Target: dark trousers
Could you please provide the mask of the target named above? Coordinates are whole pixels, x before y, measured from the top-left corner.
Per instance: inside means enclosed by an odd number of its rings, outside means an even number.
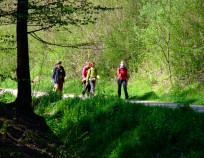
[[[83,96],[85,94],[88,89],[87,95],[89,95],[91,88],[90,84],[86,85],[86,82],[83,83],[84,87],[84,90],[82,92]]]
[[[90,80],[89,83],[91,88],[90,91],[90,95],[94,94],[95,90],[95,86],[96,82],[95,80]]]
[[[125,92],[125,98],[128,99],[129,95],[128,97],[127,86],[127,80],[120,80],[116,81],[118,82],[118,96],[120,99],[121,95],[121,88],[123,84],[124,94]]]

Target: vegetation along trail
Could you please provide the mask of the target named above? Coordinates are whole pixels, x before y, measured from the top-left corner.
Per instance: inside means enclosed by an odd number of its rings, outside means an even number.
[[[143,104],[149,106],[162,106],[171,108],[175,108],[179,106],[179,105],[183,105],[181,103],[169,102],[156,101],[146,100],[141,100],[129,99],[128,102],[133,103],[139,104]],[[199,112],[204,112],[204,105],[189,104],[190,107]],[[10,92],[11,93],[15,96],[17,96],[17,90],[13,89],[2,89],[1,87],[0,92],[0,94],[2,94],[6,92]],[[32,96],[38,97],[41,96],[48,94],[47,92],[38,91],[34,91],[32,94]],[[63,94],[63,98],[67,98],[70,97],[72,98],[77,97],[81,97],[79,94],[79,96],[72,94]]]

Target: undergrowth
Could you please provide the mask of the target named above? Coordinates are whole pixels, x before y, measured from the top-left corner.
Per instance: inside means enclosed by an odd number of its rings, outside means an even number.
[[[196,112],[187,105],[172,109],[160,107],[150,107],[139,104],[134,104],[126,102],[122,99],[118,99],[114,96],[100,95],[83,100],[77,97],[60,100],[59,99],[49,104],[36,104],[35,109],[36,113],[45,117],[48,124],[53,131],[64,143],[64,145],[60,147],[61,155],[58,157],[79,157],[83,158],[87,157],[122,158],[128,156],[129,158],[142,157],[186,157],[200,158],[204,156],[203,148],[204,144],[204,114]]]
[[[8,103],[14,101],[15,100],[15,96],[13,95],[9,92],[6,92],[1,95],[0,96],[0,102]]]

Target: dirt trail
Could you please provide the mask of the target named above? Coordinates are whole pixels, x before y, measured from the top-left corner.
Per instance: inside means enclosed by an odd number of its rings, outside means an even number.
[[[179,105],[181,104],[179,103],[163,102],[158,101],[154,101],[140,100],[128,100],[128,102],[133,103],[139,103],[144,104],[148,106],[162,106],[171,108],[175,108]],[[0,95],[6,92],[9,92],[15,96],[17,96],[17,90],[13,89],[6,89],[0,88]],[[190,104],[190,107],[199,112],[204,112],[204,105],[200,105]],[[34,91],[33,93],[32,91],[32,96],[38,97],[41,96],[48,94],[46,92]],[[81,97],[73,94],[63,94],[63,98],[65,98],[72,97],[70,98],[77,97]]]

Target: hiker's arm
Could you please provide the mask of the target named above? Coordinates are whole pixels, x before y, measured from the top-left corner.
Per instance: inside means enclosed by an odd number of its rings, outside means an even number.
[[[118,77],[120,73],[119,71],[119,68],[117,68],[117,73]]]
[[[82,71],[82,78],[86,78],[85,74],[86,68],[84,67]]]
[[[56,83],[56,71],[55,67],[52,71],[52,82],[55,83]]]
[[[117,79],[120,79],[121,75],[120,72],[120,68],[117,68]]]
[[[53,69],[52,72],[52,79],[56,78],[55,77],[55,69]]]

